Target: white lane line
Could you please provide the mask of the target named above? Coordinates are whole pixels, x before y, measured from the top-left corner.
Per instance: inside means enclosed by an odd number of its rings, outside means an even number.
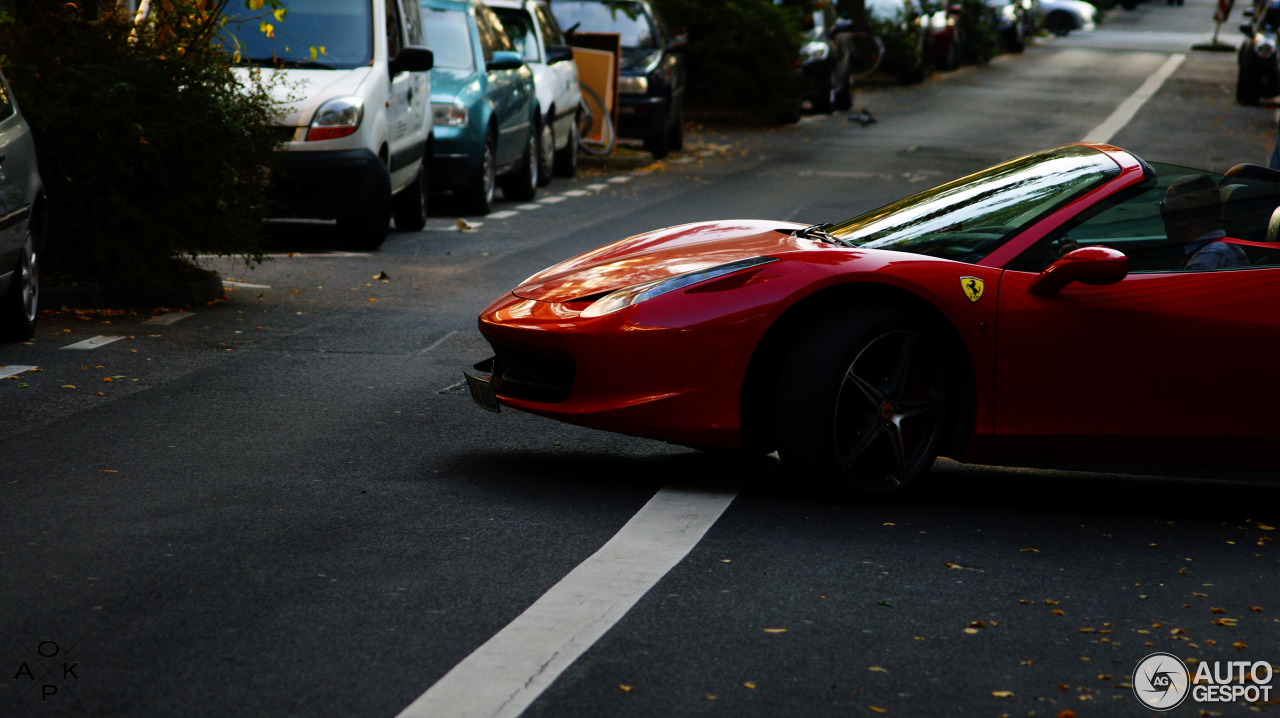
[[[690,552],[735,498],[738,491],[710,491],[667,486],[658,492],[611,540],[559,582],[517,618],[460,663],[399,714],[398,718],[482,717],[487,718],[516,718],[571,664],[631,609],[637,601]]]
[[[613,183],[618,183],[618,184],[630,182],[633,178],[629,176],[618,176],[610,178],[606,182]]]
[[[1108,118],[1088,133],[1081,141],[1091,143],[1108,143],[1136,114],[1143,105],[1158,92],[1161,87],[1186,58],[1185,54],[1172,54],[1136,91],[1119,105]]]
[[[502,210],[504,211],[494,212],[486,216],[489,219],[504,219],[509,217],[516,216],[519,212],[508,210]]]
[[[424,354],[431,352],[451,337],[458,333],[458,330],[454,330],[449,332],[426,348],[421,352]]]
[[[89,339],[74,343],[62,348],[69,350],[87,350],[101,347],[124,338],[123,336],[106,336],[100,335]]]
[[[586,196],[590,193],[585,190],[571,190],[563,193],[562,192],[562,196],[567,197],[579,197]]]
[[[524,211],[528,211],[540,209],[542,208],[542,205],[531,203],[527,204],[516,205],[516,209]]]
[[[255,284],[234,280],[224,279],[222,283],[224,287],[262,289],[268,289],[272,287],[269,285]]]
[[[0,367],[0,379],[7,379],[37,368],[36,366],[28,366],[12,365],[8,366]]]
[[[586,189],[593,191],[600,191],[608,188],[608,184],[598,183],[587,185]]]
[[[563,196],[548,196],[550,197],[545,197],[538,200],[537,201],[542,204],[554,204],[562,202],[566,200],[567,198]]]
[[[165,325],[170,325],[187,318],[194,316],[194,312],[174,312],[153,317],[145,322],[146,324]]]

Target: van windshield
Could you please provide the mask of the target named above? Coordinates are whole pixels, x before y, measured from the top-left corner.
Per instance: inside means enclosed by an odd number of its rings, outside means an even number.
[[[283,0],[284,18],[279,20],[271,9],[256,11],[241,8],[229,15],[221,36],[221,44],[238,64],[278,67],[306,67],[346,69],[372,65],[373,28],[372,3],[347,0]]]
[[[467,15],[463,10],[449,10],[423,7],[423,18],[428,45],[434,52],[434,67],[468,70],[474,69],[474,56],[471,43],[471,33]]]

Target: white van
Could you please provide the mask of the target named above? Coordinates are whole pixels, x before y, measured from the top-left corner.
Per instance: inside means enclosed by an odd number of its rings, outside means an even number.
[[[225,34],[239,64],[267,68],[276,98],[283,108],[281,133],[288,139],[278,157],[278,175],[273,178],[276,216],[336,220],[347,247],[374,250],[384,242],[392,214],[399,230],[418,231],[426,224],[432,135],[429,74],[434,58],[427,46],[417,0],[285,0],[283,17],[266,10],[244,17],[230,16]]]

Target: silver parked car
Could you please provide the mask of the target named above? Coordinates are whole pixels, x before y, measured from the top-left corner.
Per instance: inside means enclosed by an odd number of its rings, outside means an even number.
[[[38,320],[39,302],[39,258],[44,207],[43,187],[38,172],[33,137],[4,78],[0,74],[0,340],[24,341],[33,335]]]

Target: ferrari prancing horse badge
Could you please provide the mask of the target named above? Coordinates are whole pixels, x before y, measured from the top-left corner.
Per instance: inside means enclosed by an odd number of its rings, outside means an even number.
[[[960,278],[963,291],[969,300],[976,303],[983,296],[984,286],[983,280],[979,278],[970,276]]]

